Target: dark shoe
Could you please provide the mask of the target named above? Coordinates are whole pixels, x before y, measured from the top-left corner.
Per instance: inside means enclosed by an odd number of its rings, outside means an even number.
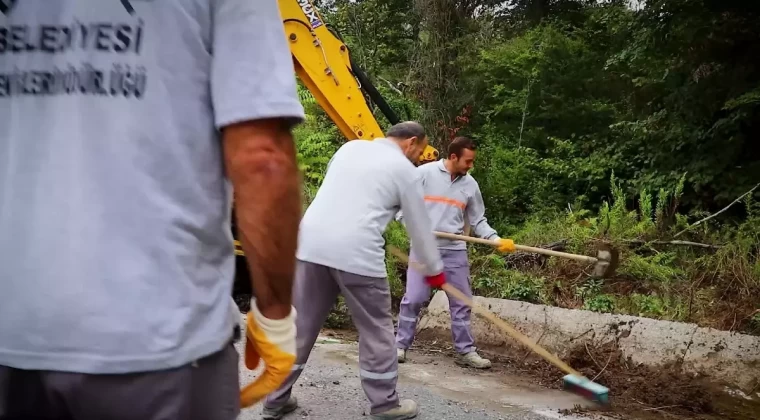
[[[283,406],[276,408],[269,408],[264,405],[262,412],[262,420],[279,420],[284,416],[296,410],[298,407],[297,399],[295,397],[291,396]]]

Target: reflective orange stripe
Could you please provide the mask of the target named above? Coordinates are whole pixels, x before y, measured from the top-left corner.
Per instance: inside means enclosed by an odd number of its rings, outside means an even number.
[[[424,198],[425,201],[441,203],[446,204],[464,209],[466,206],[466,204],[457,200],[456,200],[441,196],[434,196],[426,195]]]

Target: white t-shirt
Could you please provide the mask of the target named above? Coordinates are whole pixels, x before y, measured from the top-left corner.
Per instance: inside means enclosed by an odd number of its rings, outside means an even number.
[[[385,254],[383,234],[396,213],[403,209],[408,235],[416,245],[415,255],[425,267],[424,274],[433,275],[442,272],[443,266],[432,229],[432,225],[424,204],[420,174],[404,155],[400,147],[392,140],[381,138],[373,141],[355,140],[346,143],[335,153],[330,162],[323,182],[301,221],[297,256],[300,260],[323,265],[351,273],[369,277],[386,277]]]
[[[271,117],[304,118],[297,96],[294,70],[276,0],[0,0],[0,364],[17,368],[58,370],[88,373],[116,373],[163,369],[182,365],[220,350],[230,338],[236,319],[231,294],[234,271],[234,251],[229,223],[231,188],[224,175],[221,141],[217,128],[238,121]]]

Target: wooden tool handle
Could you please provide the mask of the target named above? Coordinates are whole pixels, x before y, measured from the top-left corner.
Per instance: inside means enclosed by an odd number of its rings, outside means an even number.
[[[501,329],[515,339],[526,346],[534,352],[538,354],[564,372],[570,374],[583,378],[583,375],[579,373],[556,356],[549,352],[502,320],[489,311],[475,304],[473,300],[468,297],[450,284],[446,283],[441,288],[449,295],[461,301],[471,308],[476,313],[486,318],[495,324]],[[397,248],[390,246],[388,248],[390,252],[404,263],[413,267],[421,268],[421,264],[414,262],[410,262],[407,256]]]
[[[445,283],[442,288],[446,293],[463,302],[468,306],[472,308],[473,312],[485,317],[511,336],[554,365],[566,373],[582,377],[584,376],[579,373],[556,356],[535,343],[528,337],[521,333],[510,325],[496,316],[491,312],[477,305],[469,298],[449,283]]]
[[[547,249],[515,244],[515,249],[522,251],[541,254],[545,255],[571,259],[582,262],[594,264],[598,262],[598,259],[593,257],[556,251]],[[443,232],[437,232],[436,230],[435,235],[440,238],[444,238],[454,240],[460,240],[472,243],[477,243],[497,247],[501,245],[498,241],[479,238]]]

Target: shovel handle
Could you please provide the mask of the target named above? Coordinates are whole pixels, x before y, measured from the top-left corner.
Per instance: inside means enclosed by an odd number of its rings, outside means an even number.
[[[592,264],[598,263],[598,259],[593,257],[582,255],[568,253],[541,248],[515,244],[515,249],[522,251],[569,259]],[[497,247],[501,245],[498,241],[479,238],[467,236],[444,232],[439,232],[434,232],[437,237],[454,240],[461,240],[466,242],[482,244]]]

